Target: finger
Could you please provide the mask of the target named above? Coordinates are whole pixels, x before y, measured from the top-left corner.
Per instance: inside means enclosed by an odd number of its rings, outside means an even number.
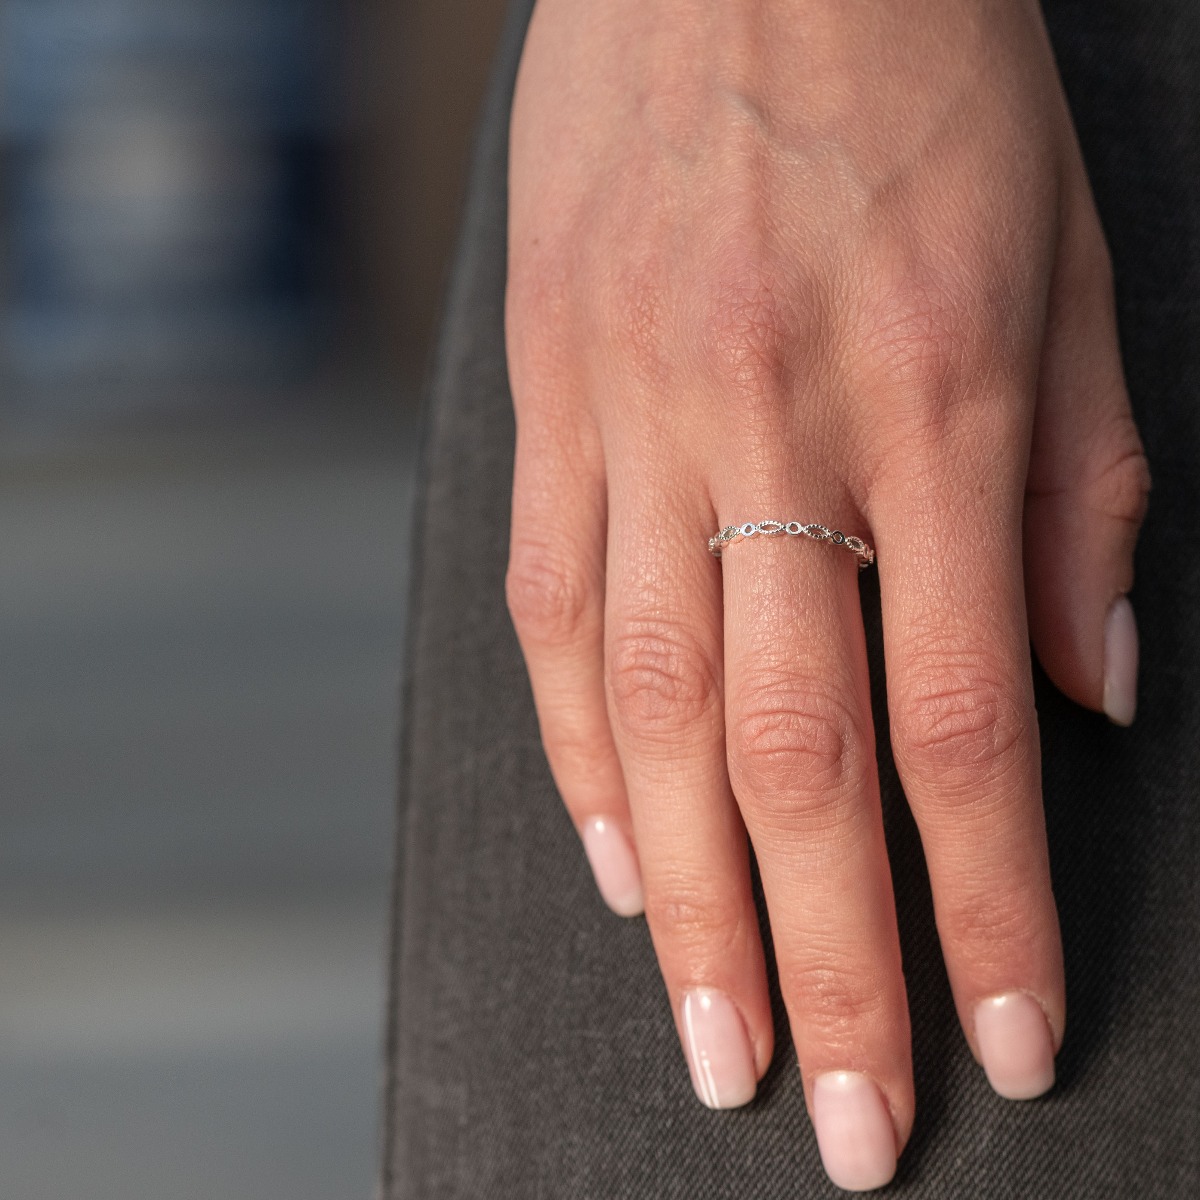
[[[1021,570],[1022,455],[988,448],[1022,446],[1028,435],[1022,405],[997,402],[980,416],[969,436],[948,438],[926,452],[921,467],[878,488],[871,501],[882,593],[892,743],[900,776],[923,839],[943,951],[963,1028],[996,1091],[1011,1098],[1026,1098],[1044,1092],[1054,1081],[1054,1054],[1062,1036],[1065,1006],[1061,946],[1050,877],[1040,789],[1040,763]]]
[[[580,835],[603,900],[619,915],[630,916],[643,912],[642,885],[624,783],[607,716],[603,674],[605,486],[601,451],[584,426],[533,413],[517,422],[510,553],[506,582],[507,602],[528,668],[544,747],[555,782]]]
[[[1133,582],[1133,555],[1150,485],[1148,468],[1131,412],[1120,359],[1110,266],[1095,211],[1087,199],[1062,246],[1051,292],[1026,501],[1025,555],[1031,632],[1038,656],[1051,679],[1067,696],[1125,726],[1132,722],[1136,709],[1137,631],[1128,594]]]
[[[729,772],[755,850],[770,915],[775,957],[823,1162],[834,1183],[854,1190],[881,1186],[891,1178],[912,1124],[914,1106],[908,1014],[875,765],[867,667],[855,559],[841,548],[801,537],[759,535],[724,549],[726,715]],[[743,504],[721,504],[718,512],[732,520],[750,518]],[[759,514],[786,521],[808,510],[793,506]]]
[[[647,918],[696,1093],[708,1107],[731,1107],[749,1102],[772,1056],[773,1033],[763,951],[752,893],[748,842],[726,776],[723,735],[719,566],[706,550],[706,538],[715,530],[707,497],[689,504],[664,487],[643,448],[627,447],[613,457],[630,474],[611,480],[606,612],[606,652],[610,709],[632,811],[643,874]]]

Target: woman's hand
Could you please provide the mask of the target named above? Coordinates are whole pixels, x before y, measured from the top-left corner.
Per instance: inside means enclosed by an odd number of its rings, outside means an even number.
[[[518,427],[508,601],[529,667],[548,759],[609,905],[627,915],[645,909],[697,1094],[714,1108],[747,1103],[772,1056],[772,1026],[746,837],[753,842],[765,889],[781,983],[823,1160],[836,1184],[861,1189],[887,1182],[914,1120],[909,1023],[879,801],[866,658],[854,556],[803,537],[750,538],[712,558],[706,539],[725,525],[769,519],[821,522],[873,542],[879,555],[892,747],[926,852],[945,960],[968,1043],[1002,1096],[1028,1098],[1050,1087],[1064,1023],[1063,961],[1047,859],[1028,636],[1050,676],[1069,697],[1127,724],[1134,712],[1137,637],[1126,594],[1149,478],[1121,374],[1108,257],[1037,2],[1018,0],[540,0],[529,32],[512,116],[507,340]]]

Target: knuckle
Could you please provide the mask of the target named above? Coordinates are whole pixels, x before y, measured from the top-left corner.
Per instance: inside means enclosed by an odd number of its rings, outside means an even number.
[[[598,275],[601,281],[594,292],[593,326],[599,342],[642,381],[653,386],[665,386],[671,374],[665,329],[669,307],[665,269],[655,253],[648,251],[640,255],[633,255]]]
[[[898,699],[893,720],[893,741],[899,762],[926,780],[933,776],[950,783],[957,777],[971,783],[1001,773],[1013,760],[1031,733],[1032,711],[999,682],[999,674],[976,658],[966,661],[943,661],[928,667],[917,665]]]
[[[671,734],[714,713],[720,692],[715,666],[693,637],[681,626],[657,620],[633,622],[611,640],[608,658],[607,679],[617,723],[627,735],[644,738]]]
[[[861,757],[858,726],[846,705],[822,689],[766,676],[751,683],[739,697],[739,710],[731,720],[729,735],[730,766],[750,801],[781,818],[798,813],[806,806],[805,796],[814,799],[839,790]]]
[[[609,745],[594,736],[586,736],[587,726],[579,719],[580,713],[569,714],[576,719],[564,719],[560,710],[548,716],[541,714],[541,734],[546,756],[561,798],[569,810],[575,810],[583,800],[592,797],[608,802],[614,785],[615,765]]]
[[[781,984],[797,1006],[804,1022],[817,1028],[824,1037],[837,1040],[840,1033],[852,1037],[865,1025],[877,1023],[888,1002],[888,997],[877,972],[870,972],[829,955],[813,962],[792,965],[782,972]]]
[[[513,545],[505,578],[506,603],[514,624],[523,637],[550,644],[566,644],[577,637],[593,608],[595,594],[584,573],[567,565],[558,554],[546,546],[521,540]]]
[[[697,961],[720,962],[735,961],[750,932],[745,905],[729,902],[729,898],[713,889],[710,882],[671,879],[650,890],[646,896],[646,917],[657,943],[668,944],[676,951],[681,951],[694,967],[699,965]]]
[[[1036,932],[1030,917],[1032,907],[1003,887],[986,892],[976,892],[939,905],[937,924],[942,944],[954,947],[955,954],[969,962],[973,968],[1002,967],[1027,958],[1036,947]]]
[[[820,317],[813,281],[795,277],[795,270],[772,263],[760,253],[735,250],[725,252],[713,268],[707,284],[699,290],[695,332],[699,358],[710,376],[721,384],[731,406],[750,422],[777,421],[783,412],[781,397],[786,381],[795,372],[794,353],[812,350],[824,323]]]
[[[855,348],[849,370],[852,387],[863,394],[879,396],[877,454],[886,455],[879,465],[886,472],[909,472],[923,465],[942,460],[947,445],[975,425],[980,416],[1007,427],[1020,417],[1020,405],[994,403],[997,394],[1008,395],[1015,385],[1009,376],[1020,356],[1014,353],[1016,333],[994,314],[997,307],[982,277],[984,269],[978,265],[929,279],[904,276],[899,279],[876,279],[855,320]],[[897,444],[906,447],[906,455],[895,454]]]
[[[744,274],[738,281],[718,284],[714,289],[703,318],[702,335],[709,362],[717,376],[732,384],[736,395],[753,397],[776,384],[781,373],[785,326],[780,302],[768,278]]]
[[[911,403],[915,413],[936,430],[946,397],[958,394],[980,334],[969,317],[969,300],[911,279],[880,288],[876,298],[864,306],[861,366],[870,376],[870,382]]]
[[[1125,416],[1109,442],[1112,447],[1101,468],[1085,485],[1085,503],[1090,510],[1139,527],[1146,513],[1151,485],[1150,469],[1131,416]]]

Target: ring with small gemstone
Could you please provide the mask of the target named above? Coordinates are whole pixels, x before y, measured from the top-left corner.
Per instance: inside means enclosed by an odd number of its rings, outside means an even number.
[[[860,571],[875,562],[875,551],[861,539],[818,523],[807,524],[796,521],[766,520],[726,526],[708,540],[709,551],[716,557],[720,559],[723,546],[733,542],[758,536],[801,536],[843,547],[856,555]]]

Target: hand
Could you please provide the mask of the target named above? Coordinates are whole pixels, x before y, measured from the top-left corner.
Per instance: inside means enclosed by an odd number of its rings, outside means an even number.
[[[507,597],[532,680],[547,757],[610,907],[629,915],[644,908],[697,1094],[714,1108],[747,1103],[772,1056],[772,1020],[751,887],[747,831],[762,874],[780,979],[823,1161],[836,1184],[859,1189],[887,1182],[915,1113],[908,1014],[880,810],[864,639],[853,555],[801,537],[751,538],[712,558],[705,542],[721,526],[770,518],[824,523],[873,542],[878,552],[892,746],[928,861],[943,952],[967,1042],[1001,1095],[1028,1098],[1050,1087],[1065,1014],[1061,946],[1047,859],[1029,639],[1058,688],[1123,724],[1134,714],[1137,637],[1126,592],[1149,479],[1121,373],[1108,256],[1037,2],[1021,0],[540,0],[528,35],[512,114],[507,342],[518,429]]]

